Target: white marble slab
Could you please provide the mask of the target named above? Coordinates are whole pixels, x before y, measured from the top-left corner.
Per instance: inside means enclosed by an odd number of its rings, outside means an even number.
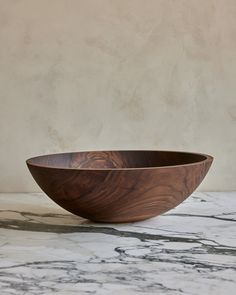
[[[74,216],[59,207],[43,194],[0,194],[0,295],[67,294],[103,294],[169,294],[173,295],[190,294],[235,294],[236,280],[236,192],[216,193],[195,193],[178,207],[159,217],[137,223],[117,225],[113,224],[95,224],[81,218]]]

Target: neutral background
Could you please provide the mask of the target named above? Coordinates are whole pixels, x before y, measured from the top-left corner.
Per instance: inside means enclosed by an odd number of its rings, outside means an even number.
[[[236,0],[162,0],[106,0],[93,1],[63,0],[0,0],[0,191],[7,192],[39,190],[28,172],[24,160],[29,157],[41,154],[68,151],[106,149],[173,149],[209,153],[215,157],[215,163],[199,190],[236,190]]]

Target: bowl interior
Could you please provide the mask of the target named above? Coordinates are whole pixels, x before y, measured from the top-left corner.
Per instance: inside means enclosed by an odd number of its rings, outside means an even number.
[[[33,165],[47,167],[61,168],[70,169],[70,168],[77,169],[102,169],[141,168],[171,166],[189,164],[206,160],[207,156],[206,155],[182,152],[166,151],[94,151],[92,152],[81,152],[56,154],[41,156],[29,159],[26,163]]]

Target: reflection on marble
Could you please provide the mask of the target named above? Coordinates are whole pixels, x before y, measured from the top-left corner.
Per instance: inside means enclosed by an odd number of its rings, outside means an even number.
[[[216,193],[195,193],[183,203],[176,208],[159,217],[137,223],[123,224],[96,224],[70,214],[56,205],[43,194],[0,194],[0,295],[13,295],[56,294],[60,295],[87,294],[174,294],[235,294],[236,282],[236,192]]]

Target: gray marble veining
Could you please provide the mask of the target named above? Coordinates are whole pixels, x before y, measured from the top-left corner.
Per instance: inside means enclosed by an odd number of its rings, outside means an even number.
[[[57,294],[61,295],[86,294],[168,294],[174,295],[185,294],[235,294],[236,278],[236,192],[198,193],[194,194],[178,207],[159,217],[136,223],[124,224],[96,224],[70,214],[57,206],[43,194],[0,194],[0,295],[16,295]]]

